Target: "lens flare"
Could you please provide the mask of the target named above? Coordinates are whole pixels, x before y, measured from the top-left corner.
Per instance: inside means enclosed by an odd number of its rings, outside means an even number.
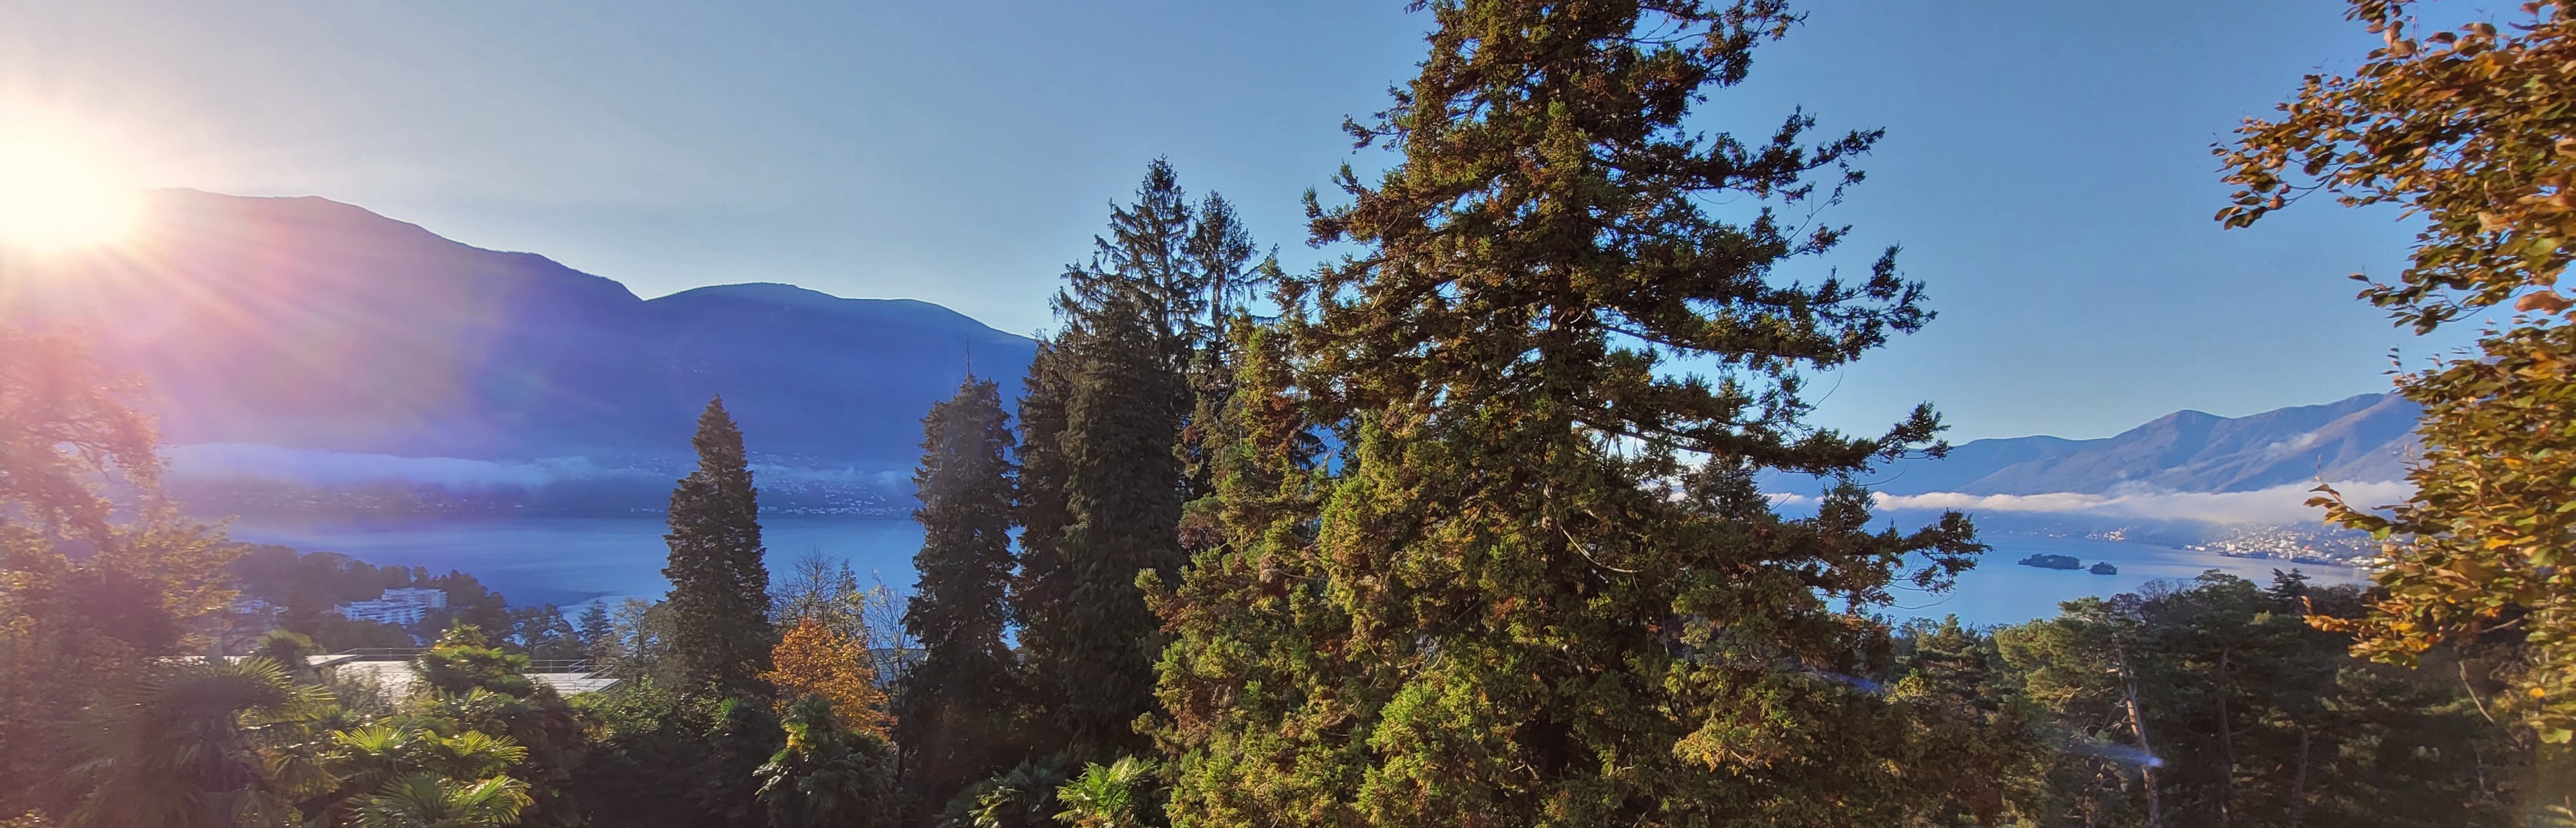
[[[76,145],[66,142],[0,134],[0,245],[45,252],[109,244],[122,238],[134,228],[140,211],[140,192],[113,182],[106,168]]]

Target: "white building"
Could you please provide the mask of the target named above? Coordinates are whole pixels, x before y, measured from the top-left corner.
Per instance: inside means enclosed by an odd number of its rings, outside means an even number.
[[[422,604],[406,601],[370,600],[341,605],[340,610],[347,619],[409,626],[416,625],[421,621],[428,607]]]
[[[409,588],[405,589],[385,589],[378,600],[387,601],[407,601],[421,604],[430,608],[444,608],[448,606],[448,597],[444,590],[425,588]]]
[[[442,589],[386,589],[377,600],[355,602],[339,606],[340,611],[347,619],[392,624],[409,627],[420,623],[428,609],[447,607],[447,595]]]

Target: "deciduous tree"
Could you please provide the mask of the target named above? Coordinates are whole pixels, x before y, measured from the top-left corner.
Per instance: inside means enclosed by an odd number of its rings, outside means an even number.
[[[887,696],[879,686],[873,658],[863,640],[841,634],[817,619],[803,618],[784,632],[772,658],[773,668],[760,677],[778,690],[782,715],[787,707],[808,696],[824,698],[835,711],[848,711],[846,715],[835,713],[835,722],[847,721],[843,727],[854,732],[867,732],[883,739],[888,733]]]
[[[2353,0],[2351,17],[2385,40],[2348,76],[2311,75],[2277,118],[2247,121],[2236,145],[2219,149],[2239,190],[2217,217],[2230,227],[2245,227],[2311,193],[2328,193],[2345,206],[2398,205],[2425,222],[2408,266],[2393,282],[2370,284],[2360,295],[2420,334],[2508,301],[2521,315],[2480,337],[2476,351],[2399,378],[2398,391],[2426,409],[2418,434],[2425,450],[2408,476],[2416,492],[2395,506],[2348,503],[2329,488],[2315,501],[2333,522],[2376,533],[2388,541],[2375,577],[2386,593],[2354,627],[2360,652],[2405,665],[2442,642],[2470,640],[2499,625],[2520,624],[2530,635],[2532,665],[2514,698],[2551,743],[2576,740],[2576,568],[2568,567],[2576,536],[2576,409],[2576,330],[2566,316],[2576,305],[2557,286],[2576,253],[2576,6],[2562,0],[2522,4],[2522,17],[2503,27],[2484,22],[2426,33],[2399,0]]]

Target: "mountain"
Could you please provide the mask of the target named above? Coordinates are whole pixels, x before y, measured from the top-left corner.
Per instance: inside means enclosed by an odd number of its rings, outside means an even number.
[[[1905,460],[1883,467],[1863,481],[1874,490],[1898,495],[1943,492],[1986,495],[2152,491],[2209,493],[2244,492],[2315,481],[2368,482],[2402,480],[2420,408],[2390,394],[2370,394],[2321,405],[2291,407],[2231,419],[2185,409],[2108,438],[2075,440],[2046,436],[1977,440],[1953,447],[1946,458]],[[1807,491],[1813,482],[1781,477],[1767,481],[1774,491]]]
[[[919,419],[933,401],[950,395],[971,366],[1015,391],[1035,344],[934,304],[908,300],[847,299],[781,284],[725,284],[644,300],[620,284],[535,255],[477,249],[351,205],[315,198],[250,198],[171,189],[152,193],[135,241],[102,251],[0,259],[0,319],[83,332],[107,362],[138,372],[157,395],[166,439],[173,443],[237,443],[334,452],[460,458],[675,456],[686,452],[694,418],[710,397],[722,394],[755,452],[814,466],[908,467],[918,453]]]

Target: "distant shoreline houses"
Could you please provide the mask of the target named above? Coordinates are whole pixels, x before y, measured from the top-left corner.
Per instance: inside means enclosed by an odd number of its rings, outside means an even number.
[[[419,624],[429,610],[447,608],[449,598],[444,590],[425,588],[385,589],[378,599],[341,604],[337,609],[346,619],[391,624],[408,628]]]

